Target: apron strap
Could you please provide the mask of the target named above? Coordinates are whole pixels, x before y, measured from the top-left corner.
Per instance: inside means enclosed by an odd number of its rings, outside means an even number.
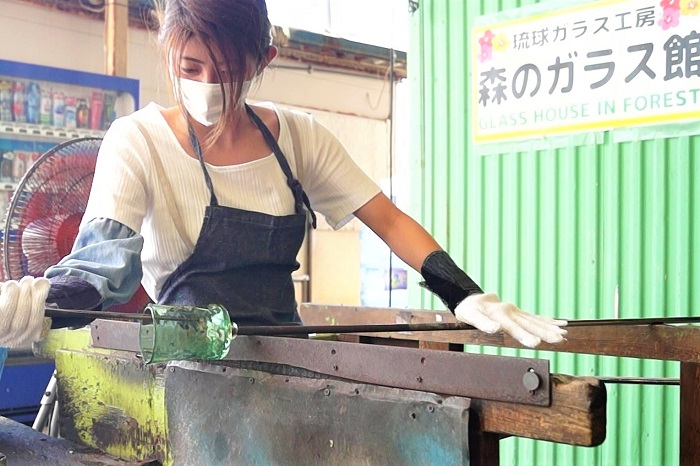
[[[246,111],[261,132],[268,145],[273,151],[287,179],[287,183],[294,195],[297,212],[301,212],[304,205],[311,214],[313,228],[316,228],[316,219],[315,214],[311,208],[309,199],[298,180],[295,179],[287,160],[274,137],[266,126],[248,104],[245,104]],[[293,134],[294,150],[300,150],[298,147],[298,134]]]
[[[206,184],[210,192],[210,205],[215,206],[219,206],[218,200],[215,195],[212,181],[205,164],[201,151],[201,147],[192,127],[189,123],[188,126],[188,130],[191,144],[196,155],[200,163],[205,179]]]
[[[302,171],[301,161],[302,157],[302,153],[301,144],[299,136],[299,130],[295,120],[289,111],[282,110],[281,112],[287,124],[292,139],[294,155],[298,172]],[[316,230],[317,224],[316,214],[312,208],[306,192],[302,190],[303,201],[310,215],[312,226]]]

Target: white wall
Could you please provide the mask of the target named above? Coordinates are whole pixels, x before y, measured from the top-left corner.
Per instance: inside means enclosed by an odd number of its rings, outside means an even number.
[[[389,144],[389,84],[381,78],[360,77],[340,72],[325,72],[320,70],[294,69],[305,65],[277,59],[250,95],[254,100],[271,100],[280,104],[309,111],[339,137],[358,164],[378,183],[388,176]],[[66,13],[15,0],[0,0],[0,58],[10,60],[98,73],[104,73],[104,22]],[[313,263],[311,267],[312,280],[318,277],[316,284],[312,284],[312,300],[346,304],[359,304],[359,252],[357,223],[352,223],[343,229],[343,233],[330,232],[328,226],[321,222],[321,226],[311,239]],[[141,105],[153,101],[169,106],[170,99],[153,34],[141,29],[130,29],[128,39],[127,75],[140,81]],[[345,252],[340,266],[335,253],[343,247]]]
[[[0,0],[0,58],[11,60],[98,73],[104,72],[104,26],[102,22],[15,0]],[[269,71],[253,97],[263,100],[273,100],[282,104],[354,115],[375,119],[385,120],[388,113],[388,96],[387,87],[381,79],[347,76],[340,74],[317,71],[274,69]],[[169,104],[168,91],[154,38],[146,30],[130,29],[127,62],[128,76],[139,80],[141,84],[142,104],[152,100],[164,104]],[[280,60],[279,66],[300,66]]]

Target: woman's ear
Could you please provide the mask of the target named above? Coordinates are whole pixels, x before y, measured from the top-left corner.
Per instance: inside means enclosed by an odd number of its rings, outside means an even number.
[[[278,54],[278,48],[273,45],[268,47],[267,54],[266,54],[264,66],[266,67]]]

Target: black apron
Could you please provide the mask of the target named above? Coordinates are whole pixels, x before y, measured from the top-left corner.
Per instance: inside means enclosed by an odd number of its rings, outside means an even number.
[[[210,176],[205,165],[198,140],[190,127],[190,139],[203,171],[205,180],[211,196],[210,205],[206,207],[202,228],[192,254],[168,278],[161,290],[158,299],[158,304],[206,306],[210,304],[221,304],[227,309],[233,321],[240,326],[249,325],[268,325],[301,324],[297,309],[292,273],[300,267],[296,259],[305,235],[307,218],[306,207],[311,214],[313,227],[316,223],[315,217],[300,183],[294,177],[287,161],[272,134],[247,104],[246,111],[261,132],[276,158],[294,195],[295,213],[291,215],[276,216],[219,205]]]

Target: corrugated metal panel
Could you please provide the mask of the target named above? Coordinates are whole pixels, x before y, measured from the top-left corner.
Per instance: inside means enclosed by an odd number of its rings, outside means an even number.
[[[694,179],[700,174],[700,164],[695,155],[700,148],[700,136],[615,144],[607,136],[603,144],[526,153],[515,152],[481,157],[470,151],[469,62],[469,28],[475,16],[515,8],[535,2],[501,1],[421,0],[419,9],[413,14],[408,75],[413,82],[412,197],[411,212],[483,287],[538,313],[576,319],[625,317],[684,316],[700,308],[700,294],[692,285],[699,283],[700,249],[696,244],[700,229],[700,189]],[[608,438],[600,448],[573,447],[521,439],[508,439],[501,442],[501,465],[678,465],[679,389],[677,387],[608,385]],[[678,377],[678,364],[632,359],[479,348],[469,348],[474,351],[550,358],[553,371],[578,375]],[[441,304],[428,294],[414,289],[411,295],[411,307],[440,308]]]

